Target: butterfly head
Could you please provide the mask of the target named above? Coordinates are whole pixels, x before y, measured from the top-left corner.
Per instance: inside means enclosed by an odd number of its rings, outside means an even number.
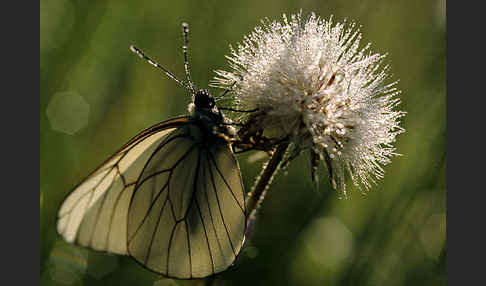
[[[211,95],[208,90],[199,90],[194,96],[194,103],[196,110],[202,110],[207,109],[212,110],[215,106],[215,101],[213,97]]]

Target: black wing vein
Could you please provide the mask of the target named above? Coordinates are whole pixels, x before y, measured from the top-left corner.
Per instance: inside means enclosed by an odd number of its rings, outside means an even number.
[[[69,242],[86,246],[96,250],[105,251],[121,254],[127,254],[127,247],[122,242],[127,240],[122,236],[124,227],[122,222],[127,220],[128,207],[137,181],[142,173],[145,156],[149,156],[153,149],[158,148],[172,140],[172,133],[188,123],[189,117],[182,117],[157,124],[143,131],[132,139],[106,160],[80,183],[73,190],[65,199],[59,210],[57,228],[59,233]]]
[[[204,233],[206,240],[208,251],[210,256],[212,271],[213,275],[215,273],[214,266],[213,254],[212,253],[209,241],[209,239],[204,221],[203,216],[202,218],[201,208],[199,204],[199,202],[196,196],[196,198],[195,202],[197,207],[200,219],[203,226],[204,232]]]
[[[207,168],[209,169],[211,181],[216,198],[219,212],[221,216],[222,223],[224,227],[229,241],[234,255],[236,256],[235,250],[226,224],[224,218],[223,212],[222,212],[218,194],[217,193],[216,184],[215,186],[214,176],[212,171],[211,168]],[[208,152],[208,157],[210,156]]]
[[[243,213],[245,213],[245,209],[240,203],[233,191],[231,187],[228,183],[226,179],[222,173],[212,154],[210,153],[209,152],[209,157],[210,157],[213,164],[214,164],[215,168],[225,184],[229,190],[234,199],[240,208]]]
[[[164,202],[163,207],[162,207],[158,217],[157,222],[154,229],[149,246],[146,256],[145,260],[145,264],[147,264],[148,261],[150,256],[151,250],[156,233],[157,233],[160,222],[161,217],[167,203],[168,200],[168,196]],[[162,193],[162,192],[163,191],[159,192]]]

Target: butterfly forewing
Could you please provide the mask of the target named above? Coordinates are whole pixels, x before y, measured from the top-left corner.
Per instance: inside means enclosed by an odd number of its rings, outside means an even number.
[[[119,254],[127,254],[127,242],[126,229],[129,204],[138,178],[150,156],[166,138],[182,124],[189,122],[187,116],[163,122],[145,130],[130,141],[91,174],[69,194],[62,204],[58,214],[57,230],[67,242],[72,242],[98,250]]]
[[[227,142],[223,139],[211,134],[210,141],[197,124],[187,124],[171,134],[150,157],[137,183],[128,214],[128,251],[136,260],[152,270],[167,276],[177,278],[198,278],[221,272],[232,264],[240,250],[244,240],[245,225],[244,192],[238,165]]]

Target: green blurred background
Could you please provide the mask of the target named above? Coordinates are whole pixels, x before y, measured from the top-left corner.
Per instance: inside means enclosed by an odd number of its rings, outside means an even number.
[[[224,56],[229,53],[228,45],[238,43],[263,18],[280,19],[283,13],[296,13],[301,9],[306,17],[312,11],[324,18],[334,15],[334,21],[353,20],[362,25],[363,45],[371,41],[373,52],[387,53],[394,79],[399,79],[402,102],[401,109],[408,112],[401,125],[408,131],[397,138],[397,152],[403,154],[386,167],[386,177],[366,195],[356,193],[344,201],[330,188],[324,167],[318,191],[312,185],[306,158],[299,158],[275,178],[260,212],[253,236],[233,267],[215,278],[215,285],[445,285],[446,189],[445,181],[446,113],[446,35],[445,0],[379,1],[213,1],[87,1],[41,0],[40,5],[40,258],[42,285],[189,285],[199,281],[173,281],[147,271],[128,258],[102,254],[71,246],[61,240],[55,230],[56,211],[62,200],[72,187],[136,133],[153,124],[185,113],[190,98],[184,90],[129,51],[129,44],[135,44],[182,79],[184,73],[182,51],[181,22],[190,23],[190,57],[193,79],[199,87],[206,88],[216,69],[229,69]],[[250,189],[263,162],[253,154],[238,156],[246,188]]]

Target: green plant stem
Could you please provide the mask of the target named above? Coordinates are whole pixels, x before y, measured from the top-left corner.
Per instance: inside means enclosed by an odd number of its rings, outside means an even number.
[[[269,161],[266,163],[258,180],[255,184],[251,191],[248,195],[248,199],[246,203],[246,209],[248,214],[248,222],[254,217],[264,198],[267,190],[276,171],[278,171],[281,162],[290,143],[283,143],[278,145]]]

